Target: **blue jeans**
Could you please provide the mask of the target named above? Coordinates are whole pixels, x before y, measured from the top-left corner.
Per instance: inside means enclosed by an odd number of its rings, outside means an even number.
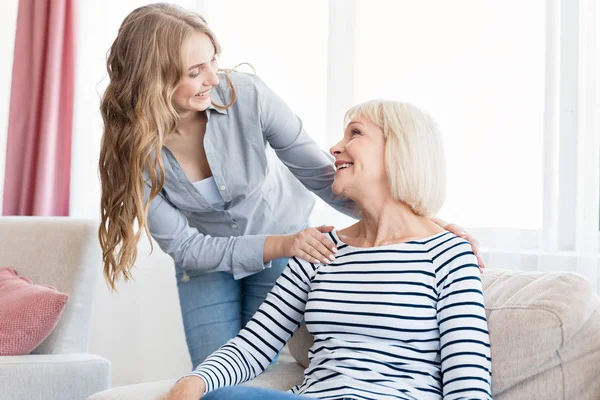
[[[175,266],[180,303],[187,345],[194,369],[207,357],[230,339],[236,336],[251,318],[262,303],[287,264],[288,259],[277,259],[272,261],[272,267],[240,280],[234,280],[232,275],[224,272],[208,273],[199,273],[188,270],[184,273],[178,265]]]
[[[202,400],[293,400],[310,399],[307,397],[285,392],[255,387],[239,386],[231,386],[219,389],[209,393],[202,397]]]

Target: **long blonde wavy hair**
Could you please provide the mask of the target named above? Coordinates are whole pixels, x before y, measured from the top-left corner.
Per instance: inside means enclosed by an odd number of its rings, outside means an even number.
[[[126,281],[132,278],[131,270],[137,257],[137,246],[143,230],[149,238],[147,215],[150,201],[159,194],[164,184],[164,168],[160,152],[166,137],[175,129],[179,121],[179,116],[172,103],[172,97],[178,85],[184,76],[186,67],[183,63],[183,50],[195,32],[206,33],[211,40],[218,55],[221,50],[218,41],[201,16],[176,5],[158,3],[137,8],[125,18],[109,51],[107,59],[107,70],[110,81],[101,101],[101,110],[104,126],[99,163],[101,186],[101,223],[99,229],[99,241],[102,248],[104,275],[108,285],[114,291],[116,281],[122,276]],[[149,174],[151,186],[149,199],[144,200],[144,171]],[[236,100],[235,90],[227,73],[232,92],[231,101],[226,105],[214,105],[220,108],[229,108]]]

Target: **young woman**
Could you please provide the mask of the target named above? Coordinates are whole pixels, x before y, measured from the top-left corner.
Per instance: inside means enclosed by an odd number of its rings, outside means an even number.
[[[136,9],[125,18],[108,55],[107,68],[110,81],[101,103],[104,128],[99,167],[102,187],[100,239],[103,255],[105,277],[112,288],[120,277],[128,279],[137,256],[136,248],[142,232],[149,233],[166,253],[173,257],[188,348],[194,366],[239,331],[255,312],[292,255],[311,262],[332,262],[337,250],[332,240],[324,234],[334,227],[305,228],[314,203],[311,191],[342,212],[355,216],[354,203],[331,191],[335,170],[331,158],[320,149],[304,130],[301,122],[280,98],[256,76],[242,73],[218,73],[217,62],[221,49],[216,37],[199,15],[171,4],[152,4]],[[461,228],[450,226],[458,233]]]

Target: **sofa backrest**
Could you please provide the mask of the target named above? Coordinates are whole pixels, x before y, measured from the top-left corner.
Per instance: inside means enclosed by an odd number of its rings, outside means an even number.
[[[62,217],[0,217],[0,266],[10,266],[20,274],[29,278],[34,282],[53,286],[62,292],[70,294],[70,298],[58,324],[50,335],[33,353],[48,354],[85,352],[87,348],[94,286],[101,275],[101,255],[97,237],[98,224],[93,221]]]

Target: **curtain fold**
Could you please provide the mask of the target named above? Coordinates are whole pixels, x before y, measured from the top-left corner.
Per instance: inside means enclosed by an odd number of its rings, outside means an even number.
[[[71,153],[74,83],[74,0],[19,0],[10,102],[3,204],[3,215],[23,215],[66,216],[69,211]]]

